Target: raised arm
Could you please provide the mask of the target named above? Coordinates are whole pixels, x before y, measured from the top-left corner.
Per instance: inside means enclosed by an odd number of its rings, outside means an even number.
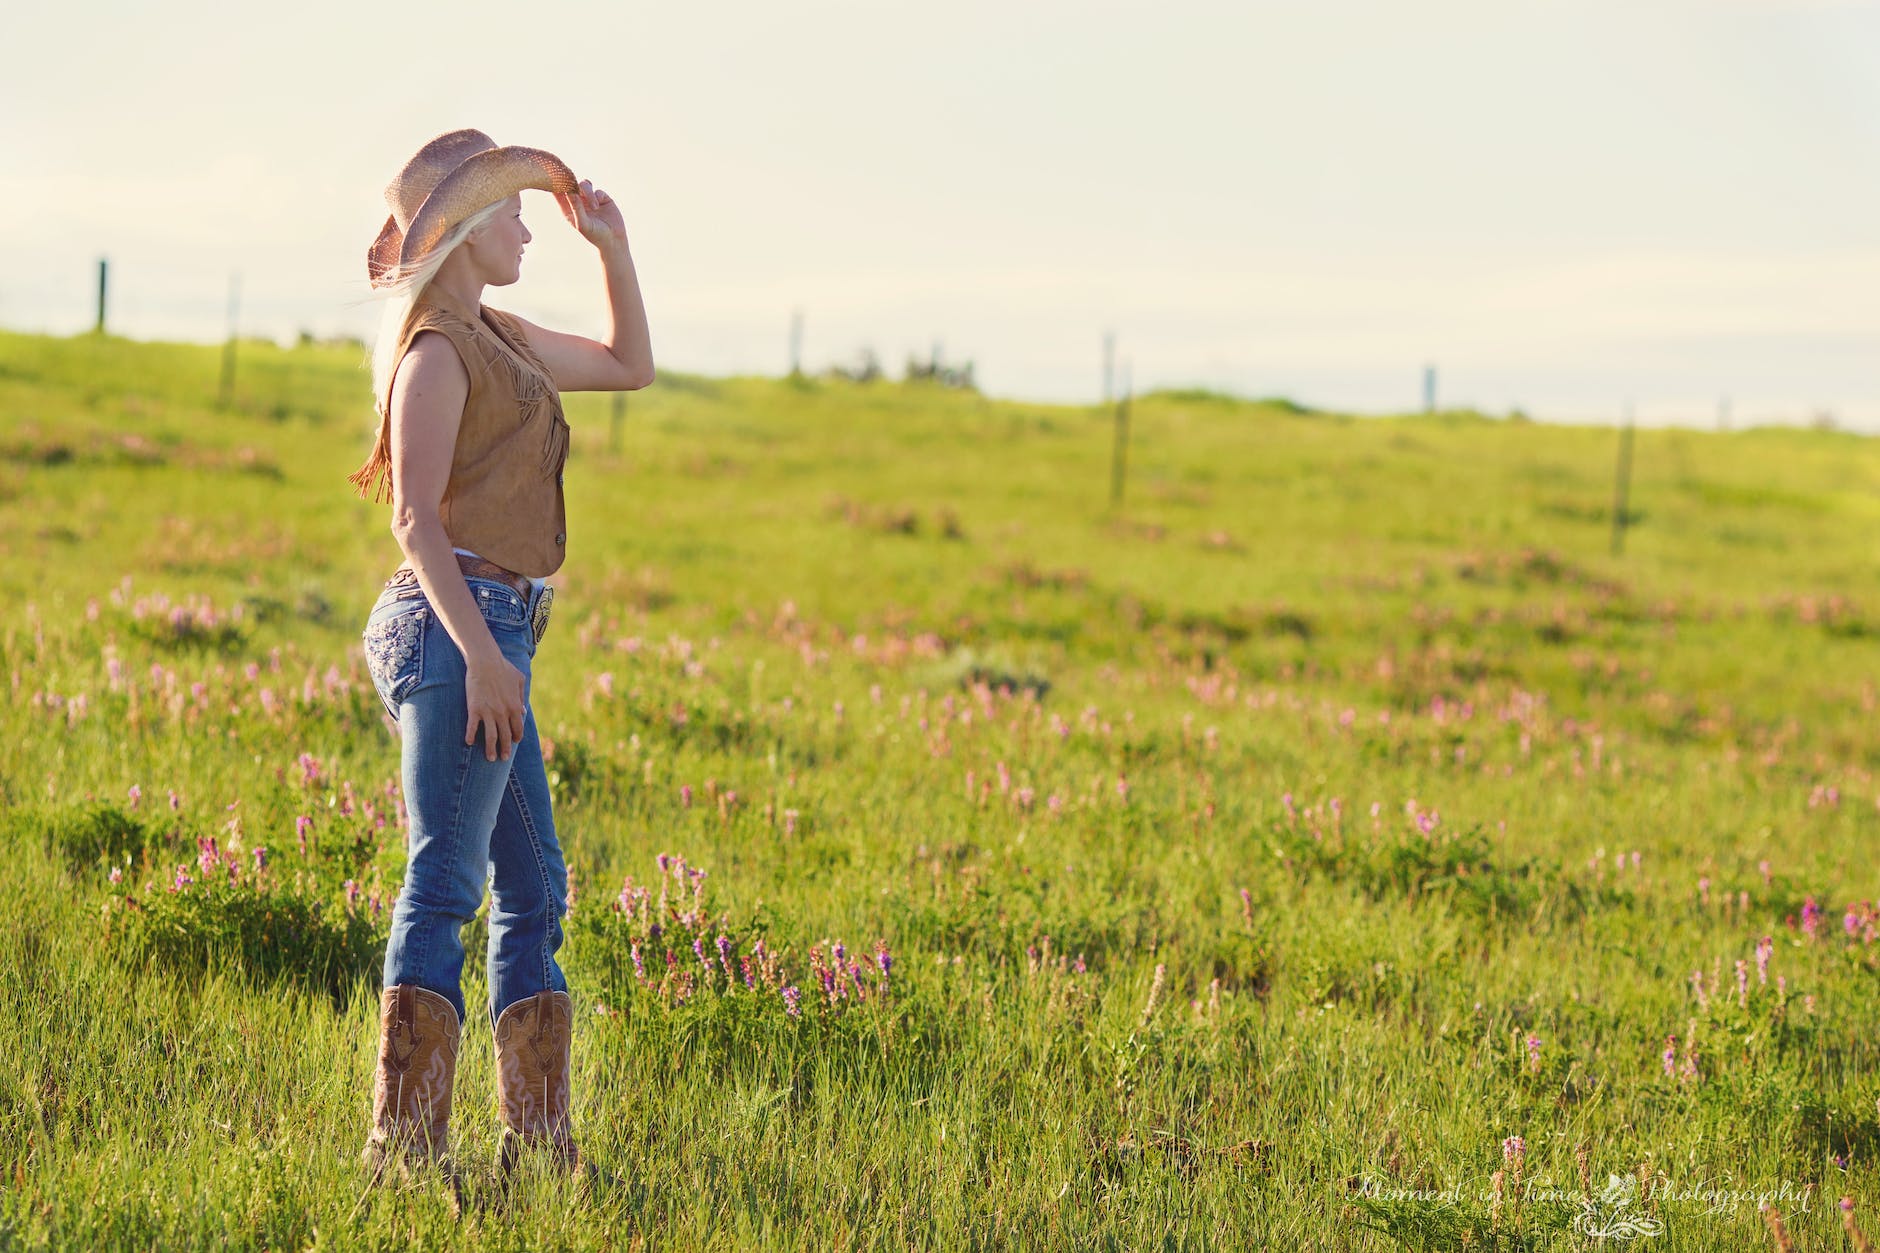
[[[449,479],[456,439],[469,389],[469,375],[454,346],[442,335],[428,330],[415,337],[394,375],[390,401],[393,502],[392,529],[427,599],[467,663],[467,720],[465,744],[474,743],[479,726],[484,728],[486,758],[509,757],[513,744],[523,738],[526,698],[524,675],[503,656],[469,590],[441,521],[440,506]]]
[[[584,179],[577,195],[555,194],[566,219],[595,247],[602,257],[610,317],[609,329],[604,341],[548,330],[518,317],[530,345],[548,366],[557,391],[603,391],[636,390],[652,383],[655,374],[647,318],[620,208],[605,192],[597,191]]]

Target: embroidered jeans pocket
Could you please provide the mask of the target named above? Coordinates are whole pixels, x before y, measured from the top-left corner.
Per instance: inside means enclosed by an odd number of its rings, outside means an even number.
[[[398,707],[404,698],[419,682],[423,671],[423,643],[429,616],[428,606],[419,606],[368,623],[363,634],[366,664],[376,690],[391,716],[396,720]]]

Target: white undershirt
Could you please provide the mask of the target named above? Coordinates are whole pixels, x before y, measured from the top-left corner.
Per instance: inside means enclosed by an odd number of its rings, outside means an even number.
[[[532,576],[522,576],[529,579],[532,585],[531,600],[538,593],[546,580]],[[453,547],[453,552],[481,560],[485,560],[480,555],[463,548]]]

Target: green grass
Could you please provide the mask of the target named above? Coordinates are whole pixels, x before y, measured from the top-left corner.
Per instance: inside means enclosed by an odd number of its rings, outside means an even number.
[[[384,917],[402,873],[396,749],[364,673],[358,631],[397,555],[385,512],[346,490],[371,436],[369,385],[355,353],[245,345],[234,406],[215,411],[218,349],[0,334],[0,555],[19,580],[0,634],[10,692],[0,753],[0,1248],[696,1248],[1591,1248],[1581,1174],[1655,1181],[1594,1211],[1661,1222],[1642,1249],[1771,1248],[1754,1197],[1775,1193],[1801,1249],[1845,1248],[1836,1200],[1880,1201],[1880,949],[1860,911],[1879,896],[1875,641],[1880,635],[1880,447],[1853,436],[1801,431],[1639,432],[1625,555],[1609,554],[1615,433],[1450,415],[1362,420],[1187,391],[1137,401],[1126,503],[1109,508],[1109,415],[899,384],[669,376],[631,399],[616,443],[607,396],[570,396],[569,554],[533,686],[577,898],[563,959],[576,993],[576,1134],[600,1173],[588,1193],[539,1176],[454,1227],[438,1188],[365,1193],[354,1160],[366,1123]],[[453,1127],[464,1160],[487,1168],[497,1141],[488,1029],[470,1016]],[[627,878],[658,899],[660,852],[707,870],[693,923],[652,941],[646,915],[613,909]],[[766,944],[780,964],[749,988],[703,974],[689,947]],[[813,973],[843,941],[868,995],[828,1003]],[[1525,1199],[1488,1200],[1510,1136],[1523,1137]],[[468,936],[467,999],[482,999],[481,936]]]

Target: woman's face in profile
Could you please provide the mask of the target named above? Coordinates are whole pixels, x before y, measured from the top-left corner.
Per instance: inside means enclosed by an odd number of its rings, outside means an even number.
[[[466,242],[477,262],[486,283],[495,286],[510,285],[518,280],[524,247],[533,237],[521,220],[521,199],[518,193],[508,198],[493,218],[488,221]]]

